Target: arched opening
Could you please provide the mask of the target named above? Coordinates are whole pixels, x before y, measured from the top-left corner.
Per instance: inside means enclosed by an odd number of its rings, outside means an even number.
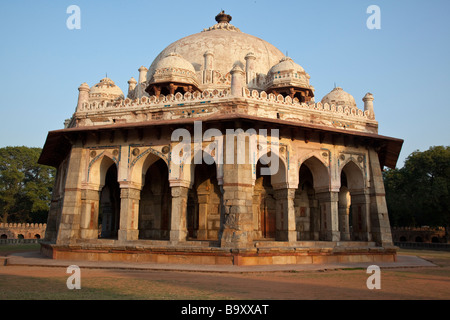
[[[318,202],[315,197],[314,182],[313,176],[311,171],[306,164],[302,164],[299,171],[299,185],[296,191],[294,200],[295,216],[297,236],[297,240],[301,241],[304,240],[318,240],[319,236],[319,229]]]
[[[101,227],[99,238],[117,239],[120,220],[120,186],[118,182],[118,177],[117,166],[113,163],[106,172],[105,179],[105,183],[100,193],[100,198],[98,222]]]
[[[440,242],[438,237],[434,236],[433,236],[431,240],[432,243],[439,243]]]
[[[327,207],[327,203],[320,203],[318,195],[323,194],[328,194],[330,186],[330,178],[328,168],[317,158],[314,155],[306,160],[300,165],[299,174],[299,188],[303,188],[308,196],[307,203],[305,194],[301,196],[300,190],[297,190],[296,196],[296,200],[298,204],[296,208],[297,214],[300,223],[296,225],[298,234],[301,240],[308,240],[308,232],[310,240],[326,240],[328,236],[327,234],[328,230],[332,224],[330,220],[331,216],[330,213],[331,209]],[[297,200],[298,196],[303,197],[303,204]],[[309,232],[304,231],[309,225]],[[302,210],[305,212],[301,218]],[[309,210],[309,219],[307,213]]]
[[[369,201],[365,192],[365,185],[363,172],[360,167],[353,161],[349,161],[341,170],[341,187],[339,197],[339,229],[342,240],[369,241],[369,214],[368,203]]]
[[[169,239],[171,203],[171,193],[168,178],[168,167],[164,160],[160,159],[152,164],[147,170],[143,179],[144,184],[141,193],[139,209],[139,239],[150,239],[165,240]]]
[[[221,195],[217,180],[217,171],[215,163],[211,164],[202,163],[195,165],[193,175],[194,179],[192,187],[188,193],[186,224],[187,222],[188,239],[205,240],[218,240],[220,227]]]
[[[406,242],[407,240],[405,236],[401,236],[399,239],[400,242]]]
[[[34,237],[35,239],[39,239],[42,237],[38,234],[35,234]]]
[[[418,236],[416,237],[415,238],[415,242],[422,243],[423,241],[422,237]]]
[[[6,239],[9,237],[5,234],[2,234],[0,237],[0,239]]]
[[[17,238],[18,236],[18,239],[24,239],[24,235],[22,234],[18,234]]]
[[[256,168],[256,179],[254,189],[253,202],[256,215],[256,238],[268,240],[275,240],[276,234],[276,202],[274,194],[274,190],[272,184],[272,175],[261,175],[261,168],[267,168],[270,166],[265,165],[258,161]]]

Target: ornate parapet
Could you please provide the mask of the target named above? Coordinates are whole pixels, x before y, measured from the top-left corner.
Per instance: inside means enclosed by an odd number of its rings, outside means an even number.
[[[220,90],[206,90],[200,92],[154,96],[146,96],[136,99],[127,98],[113,102],[99,102],[83,103],[74,116],[78,127],[98,125],[110,125],[116,123],[134,123],[144,121],[166,119],[164,120],[201,117],[217,113],[230,113],[230,109],[225,107],[232,101],[242,100],[247,106],[243,109],[237,108],[235,112],[243,112],[250,115],[268,118],[312,123],[333,128],[347,129],[357,131],[377,133],[378,129],[378,124],[369,110],[364,111],[356,107],[317,103],[300,103],[298,99],[280,95],[269,94],[264,91],[250,90],[244,87],[241,95],[232,96],[230,89]]]

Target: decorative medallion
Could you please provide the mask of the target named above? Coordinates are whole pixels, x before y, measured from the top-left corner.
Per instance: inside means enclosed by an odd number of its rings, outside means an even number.
[[[361,162],[359,163],[363,162],[363,158],[364,160],[363,156],[358,156],[357,160],[359,161],[357,162]]]
[[[138,156],[140,154],[140,150],[138,148],[134,148],[132,152],[133,156]]]
[[[119,155],[119,151],[116,149],[114,149],[112,153],[114,157],[118,156]]]
[[[93,159],[97,154],[97,152],[93,150],[93,151],[90,152],[90,155]]]
[[[162,153],[165,154],[169,153],[170,149],[169,146],[164,146],[162,149]]]
[[[345,155],[343,154],[341,154],[340,157],[341,160],[345,160]]]

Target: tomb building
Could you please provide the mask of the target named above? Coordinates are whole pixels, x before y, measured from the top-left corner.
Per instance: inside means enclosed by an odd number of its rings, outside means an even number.
[[[404,140],[379,135],[373,95],[369,93],[356,103],[354,97],[340,88],[335,88],[321,100],[317,99],[310,76],[301,65],[264,40],[245,33],[231,23],[231,16],[222,12],[215,17],[217,24],[172,43],[158,55],[150,66],[141,66],[129,81],[126,96],[113,80],[106,78],[91,87],[86,83],[80,84],[75,112],[62,129],[49,132],[38,163],[56,167],[57,173],[45,235],[40,252],[55,259],[75,259],[140,262],[248,265],[378,261],[394,261],[396,257],[385,199],[382,171],[384,167],[395,167]]]

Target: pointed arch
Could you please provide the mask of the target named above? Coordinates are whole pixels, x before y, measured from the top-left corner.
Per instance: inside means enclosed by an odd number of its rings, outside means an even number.
[[[313,186],[316,191],[321,190],[329,190],[330,186],[330,181],[331,181],[329,168],[321,161],[317,157],[313,155],[308,158],[299,164],[299,169],[303,165],[307,166],[311,173],[313,177]]]
[[[198,164],[193,162],[188,166],[190,177],[190,186],[188,194],[186,213],[186,223],[188,234],[188,238],[200,240],[218,240],[221,221],[222,202],[223,204],[222,194],[219,187],[218,166],[211,155],[204,151],[203,155],[208,160]]]
[[[364,171],[351,157],[341,167],[340,172],[341,181],[343,176],[345,176],[347,185],[346,186],[351,192],[358,191],[362,191],[366,187]]]
[[[139,204],[139,219],[138,223],[139,235],[139,239],[145,239],[166,240],[169,238],[170,222],[170,215],[172,200],[168,176],[169,176],[167,163],[162,159],[155,156],[150,156],[143,162],[142,183]]]
[[[167,159],[160,153],[152,148],[149,148],[143,152],[130,164],[130,168],[129,179],[132,183],[134,183],[140,187],[142,187],[145,181],[145,176],[149,168],[155,163],[160,160],[164,161],[164,162],[169,169],[169,164]]]
[[[288,186],[289,182],[288,167],[286,159],[275,152],[272,155],[272,151],[267,149],[263,152],[259,153],[257,160],[254,165],[254,169],[252,172],[252,176],[254,183],[261,172],[258,172],[261,167],[265,167],[269,169],[271,178],[271,184],[274,189],[286,188]],[[265,156],[270,158],[277,157],[275,163],[270,162],[266,165],[260,166],[258,168],[258,163],[263,164],[261,160]]]
[[[109,168],[114,164],[118,171],[118,166],[113,155],[106,151],[103,152],[89,163],[88,168],[87,181],[89,184],[97,186],[99,190],[105,185],[106,174]]]

